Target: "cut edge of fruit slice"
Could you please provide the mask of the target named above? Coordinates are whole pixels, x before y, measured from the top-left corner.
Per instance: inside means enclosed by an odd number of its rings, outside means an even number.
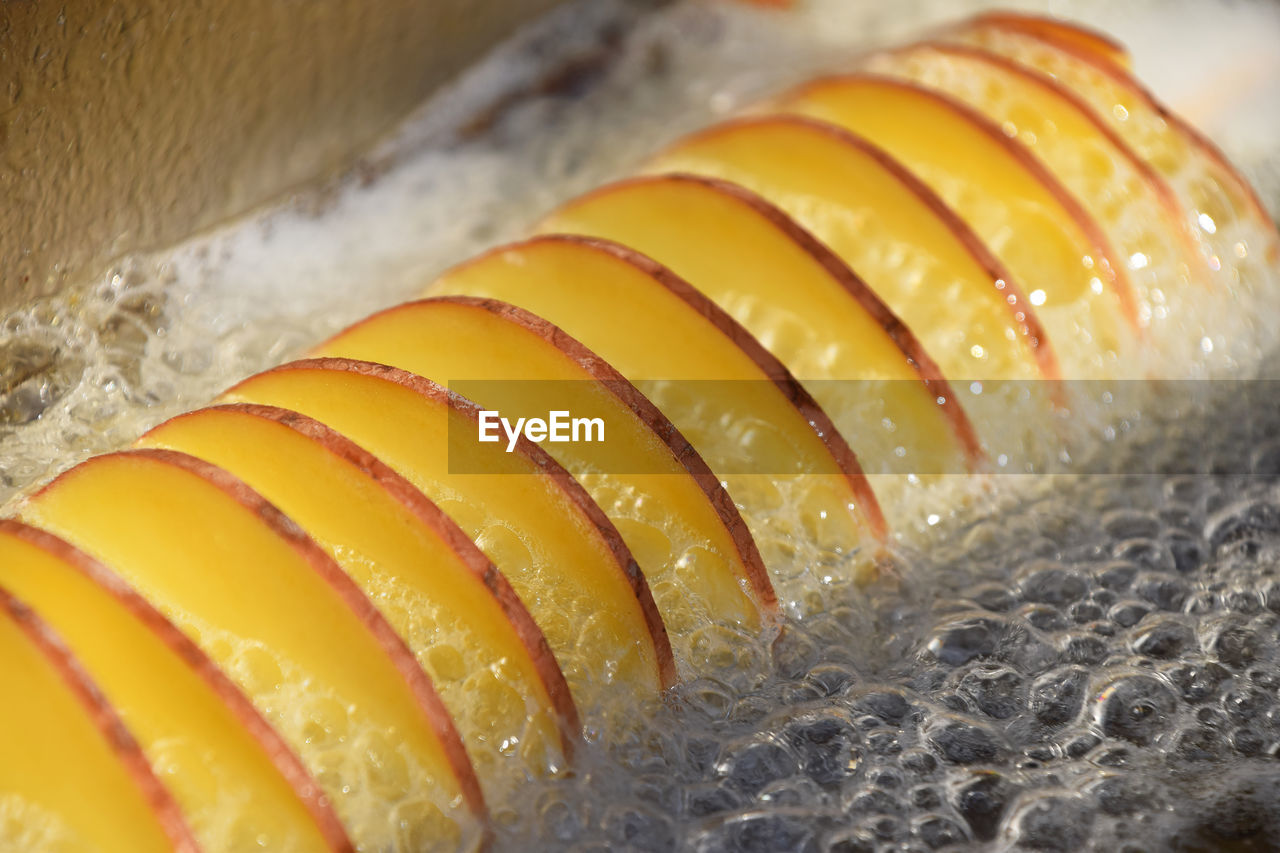
[[[1064,44],[1031,32],[1016,29],[1012,31],[1036,39],[1073,57],[1107,77],[1141,101],[1176,132],[1182,134],[1188,143],[1210,161],[1241,196],[1256,224],[1260,226],[1272,242],[1268,258],[1273,263],[1280,261],[1280,225],[1272,218],[1257,192],[1251,184],[1218,146],[1202,132],[1163,103],[1130,71],[1103,60],[1091,52],[1069,43]],[[966,29],[965,23],[947,29],[951,32]],[[988,24],[995,29],[1005,29],[1001,22],[997,21]]]
[[[294,792],[314,822],[327,847],[336,853],[353,851],[354,847],[330,800],[297,756],[275,729],[257,710],[244,694],[200,648],[124,580],[102,563],[54,534],[14,519],[0,519],[0,533],[11,536],[48,554],[84,577],[112,598],[187,665],[196,676],[228,707],[250,738],[259,744],[267,758]]]
[[[566,760],[571,761],[581,730],[579,713],[563,674],[542,632],[506,578],[449,516],[424,494],[386,464],[345,436],[317,420],[289,409],[250,403],[221,403],[208,410],[234,412],[274,423],[292,430],[353,467],[370,479],[442,541],[480,584],[490,593],[528,654],[559,722],[561,744]],[[172,421],[197,415],[202,409],[176,416]]]
[[[660,684],[664,690],[676,683],[676,666],[670,641],[645,576],[613,524],[577,480],[536,443],[521,435],[515,446],[516,450],[535,464],[586,518],[601,538],[633,592],[654,646]],[[392,366],[353,359],[333,357],[317,357],[293,361],[272,369],[278,371],[297,369],[336,370],[370,376],[397,384],[433,401],[445,405],[475,423],[479,424],[480,406],[425,377]]]
[[[1002,260],[991,251],[971,227],[926,184],[895,158],[863,137],[839,125],[805,115],[768,113],[729,120],[690,134],[670,146],[673,151],[688,141],[712,138],[718,134],[756,126],[781,125],[802,127],[813,132],[822,133],[838,142],[854,148],[874,161],[928,209],[959,242],[962,248],[991,279],[993,287],[998,288],[1036,361],[1037,367],[1045,380],[1057,380],[1062,378],[1058,358],[1041,321],[1019,284]]]
[[[668,449],[677,462],[686,470],[703,493],[730,537],[765,625],[775,622],[779,611],[776,593],[756,543],[744,519],[723,485],[699,453],[662,411],[612,365],[562,329],[545,319],[521,307],[497,299],[457,295],[447,295],[416,300],[421,303],[437,302],[479,308],[517,326],[550,343],[581,368],[635,415]]]
[[[0,586],[0,618],[8,619],[32,645],[83,711],[90,724],[102,737],[113,756],[136,787],[140,796],[153,815],[160,830],[179,853],[199,853],[200,848],[175,799],[157,775],[138,743],[104,695],[60,638],[34,611],[4,588]]]
[[[867,83],[895,89],[929,100],[969,124],[1001,149],[1060,205],[1070,222],[1089,243],[1100,279],[1105,279],[1118,301],[1125,324],[1136,337],[1142,337],[1137,301],[1124,266],[1117,261],[1118,255],[1105,232],[1098,223],[1037,157],[1024,146],[1009,138],[990,119],[953,97],[922,85],[881,74],[856,72],[818,77],[784,94],[782,102],[802,97],[807,93],[824,87]]]
[[[875,539],[882,543],[888,539],[888,528],[880,506],[855,454],[827,414],[783,364],[746,329],[700,291],[664,266],[625,245],[607,240],[579,235],[545,234],[492,250],[467,263],[478,263],[490,255],[545,243],[557,243],[581,247],[604,254],[635,269],[651,279],[707,321],[745,354],[793,407],[818,438],[858,501],[858,511]],[[561,336],[572,337],[549,322],[548,327]],[[584,350],[591,351],[579,343]]]
[[[374,605],[330,557],[289,517],[242,481],[224,470],[189,454],[159,448],[144,448],[113,452],[94,457],[55,479],[33,494],[29,500],[35,500],[56,486],[62,478],[98,460],[117,458],[146,459],[188,473],[215,488],[258,519],[305,563],[355,617],[386,655],[406,686],[436,740],[468,811],[482,823],[487,822],[488,811],[479,781],[456,726],[425,673],[410,650]]]
[[[635,176],[608,184],[577,197],[545,221],[550,222],[577,205],[630,186],[640,186],[667,181],[691,184],[731,198],[740,203],[765,220],[815,261],[841,290],[882,328],[935,399],[944,400],[939,406],[967,453],[973,453],[979,443],[967,414],[951,389],[950,383],[909,326],[888,307],[863,279],[823,243],[777,206],[753,191],[727,180],[686,172],[669,172]],[[1022,328],[1028,332],[1027,341],[1032,348],[1044,347],[1050,368],[1056,364],[1037,319],[1029,312]],[[1043,362],[1037,352],[1038,363],[1044,372]]]
[[[1074,90],[1054,77],[1009,57],[979,46],[941,40],[930,40],[907,46],[898,50],[904,51],[919,47],[951,55],[965,57],[990,65],[1044,90],[1067,103],[1123,157],[1155,194],[1159,203],[1176,228],[1184,252],[1191,263],[1208,268],[1208,262],[1199,249],[1196,238],[1186,218],[1184,208],[1166,179],[1149,163],[1135,152],[1130,144],[1109,124],[1100,117],[1092,106]]]
[[[958,27],[979,26],[992,26],[1028,35],[1059,47],[1073,47],[1115,67],[1128,71],[1132,64],[1131,57],[1126,46],[1117,40],[1095,29],[1065,19],[1031,13],[997,9],[976,15],[957,25]]]

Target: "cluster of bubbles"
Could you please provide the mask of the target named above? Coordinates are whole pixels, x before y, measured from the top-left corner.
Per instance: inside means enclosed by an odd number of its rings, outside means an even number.
[[[1184,464],[1141,476],[1094,475],[1072,478],[1009,478],[1010,506],[949,533],[927,554],[897,554],[898,587],[832,588],[824,611],[787,624],[780,639],[765,648],[734,635],[732,665],[684,684],[630,739],[590,748],[577,777],[535,785],[527,808],[499,815],[501,841],[546,849],[913,851],[979,846],[1035,850],[1260,850],[1280,847],[1280,534],[1280,442],[1257,442],[1258,433],[1280,434],[1280,410],[1237,395],[1237,404],[1205,411],[1162,450],[1173,460],[1197,459],[1194,474]],[[1135,442],[1130,453],[1151,452]]]
[[[179,283],[172,274],[140,257],[120,264],[91,287],[34,301],[7,315],[0,324],[0,504],[20,490],[96,453],[124,446],[148,428],[167,418],[206,402],[232,378],[299,352],[313,334],[308,324],[281,318],[267,326],[239,322],[239,313],[247,308],[220,301],[202,307],[191,282]]]

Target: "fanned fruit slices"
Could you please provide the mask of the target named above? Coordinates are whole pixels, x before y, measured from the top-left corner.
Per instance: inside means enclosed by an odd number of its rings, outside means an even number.
[[[1134,82],[1123,47],[1062,20],[991,12],[778,96],[751,114],[679,140],[646,164],[645,174],[600,188],[551,213],[531,240],[500,247],[424,284],[425,298],[379,312],[332,338],[308,358],[247,378],[210,407],[163,422],[130,450],[89,459],[18,503],[16,519],[0,521],[0,650],[6,659],[0,765],[0,850],[422,850],[484,847],[490,808],[512,809],[526,780],[571,772],[576,755],[628,736],[637,712],[680,678],[754,667],[787,615],[800,617],[868,584],[887,582],[892,547],[928,543],[925,531],[986,488],[989,470],[1041,470],[1067,447],[1071,396],[1056,380],[1199,376],[1252,364],[1280,317],[1280,239],[1257,197],[1219,151]]]
[[[854,554],[870,539],[883,537],[883,517],[854,455],[825,413],[776,358],[701,293],[655,262],[619,245],[585,238],[549,236],[498,249],[449,272],[430,291],[517,301],[581,341],[635,384],[639,383],[725,483],[775,575],[786,558],[778,546],[807,541],[835,554]]]
[[[54,631],[127,724],[150,763],[161,771],[193,834],[205,850],[235,850],[263,846],[273,850],[350,849],[350,843],[329,802],[293,752],[247,699],[203,652],[141,596],[107,568],[54,535],[10,520],[0,521],[0,583]]]
[[[506,576],[545,635],[582,707],[593,711],[612,694],[631,698],[657,692],[672,683],[673,669],[669,642],[645,579],[615,527],[576,481],[533,442],[519,442],[510,454],[497,444],[451,443],[450,436],[475,434],[477,408],[420,376],[385,365],[347,359],[326,358],[289,364],[248,379],[225,394],[228,401],[272,405],[296,411],[334,428],[382,460],[447,512]]]
[[[78,664],[44,622],[8,592],[0,588],[0,658],[4,663],[4,688],[0,716],[4,724],[0,739],[0,836],[6,850],[100,850],[127,853],[168,850],[195,851],[195,843],[168,790],[164,788],[119,719]]]
[[[538,627],[504,577],[457,525],[397,473],[348,439],[306,416],[282,409],[241,404],[205,409],[175,418],[148,433],[139,444],[191,453],[237,475],[302,526],[360,587],[412,649],[458,724],[476,768],[490,784],[513,784],[524,767],[554,771],[570,758],[578,727],[577,711],[558,665]],[[516,768],[495,766],[509,757],[519,760]]]
[[[1174,191],[1182,227],[1199,243],[1215,292],[1224,298],[1201,300],[1189,310],[1199,313],[1206,333],[1197,340],[1211,357],[1211,367],[1249,359],[1252,341],[1274,339],[1280,317],[1275,270],[1280,261],[1280,229],[1249,183],[1210,140],[1158,100],[1121,64],[1076,37],[1057,37],[1026,16],[982,16],[944,29],[938,37],[988,50],[1058,83],[1090,108],[1093,118],[1106,126]],[[1058,23],[1060,29],[1075,29]]]
[[[319,354],[365,359],[401,367],[421,376],[456,380],[477,402],[514,419],[559,409],[587,419],[599,417],[609,430],[603,443],[547,443],[548,451],[586,486],[636,557],[676,649],[685,658],[697,632],[717,623],[756,635],[769,624],[777,601],[759,553],[742,517],[704,461],[660,411],[613,368],[554,325],[496,300],[428,299],[399,306],[357,324],[320,347]],[[493,462],[477,460],[477,470],[491,470]]]
[[[998,126],[947,94],[914,83],[877,75],[857,74],[816,80],[779,99],[780,109],[832,122],[870,141],[917,175],[963,218],[1020,282],[1060,354],[1083,353],[1088,359],[1073,358],[1065,365],[1072,375],[1096,378],[1121,375],[1134,363],[1140,308],[1111,240],[1099,225],[1039,160],[1006,136]]]
[[[388,810],[405,810],[436,833],[457,832],[456,813],[469,810],[478,819],[484,815],[484,799],[458,733],[421,667],[381,615],[337,565],[295,523],[232,475],[196,458],[172,451],[147,449],[98,456],[66,472],[26,501],[21,518],[61,537],[113,569],[221,665],[298,754],[323,787],[357,845],[385,848],[395,844],[395,822],[387,820]]]

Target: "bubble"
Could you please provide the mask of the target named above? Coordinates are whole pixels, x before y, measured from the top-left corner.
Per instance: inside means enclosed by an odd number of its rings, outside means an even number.
[[[1025,849],[1068,852],[1083,849],[1091,835],[1094,814],[1082,798],[1067,792],[1054,793],[1044,792],[1027,796],[1019,801],[1010,817],[1009,838],[1017,846]]]
[[[925,734],[931,744],[945,760],[957,764],[965,765],[983,762],[992,762],[1002,757],[1006,750],[999,736],[992,730],[954,715],[938,715],[927,724]]]
[[[1190,587],[1182,580],[1154,573],[1145,573],[1135,578],[1134,589],[1138,596],[1163,610],[1174,612],[1180,611],[1190,595]]]
[[[616,844],[623,845],[636,850],[659,852],[669,850],[674,842],[673,831],[666,817],[654,810],[635,804],[611,807],[606,813],[604,819],[607,837]]]
[[[799,756],[801,769],[819,785],[828,786],[839,784],[856,773],[861,757],[861,738],[849,714],[838,709],[825,709],[807,713],[789,720],[783,728],[783,736]]]
[[[977,617],[956,621],[938,630],[928,642],[926,648],[938,661],[951,665],[963,664],[975,658],[994,654],[1006,627],[1004,623],[991,618]]]
[[[1139,569],[1135,564],[1125,561],[1116,561],[1105,564],[1094,573],[1098,583],[1107,590],[1126,591],[1138,575]]]
[[[998,664],[979,664],[962,675],[957,688],[971,697],[978,709],[984,714],[995,719],[1007,719],[1017,713],[1024,704],[1024,678],[1009,667]]]
[[[960,777],[954,782],[950,798],[952,805],[966,822],[976,838],[987,842],[995,837],[1006,809],[1017,792],[1017,787],[996,771],[977,771],[966,777]]]
[[[1083,597],[1088,587],[1088,581],[1079,573],[1057,564],[1046,561],[1038,561],[1031,564],[1023,570],[1020,588],[1024,600],[1057,606],[1071,603]]]
[[[1035,681],[1030,689],[1029,706],[1038,721],[1049,726],[1056,726],[1068,722],[1076,717],[1084,701],[1089,675],[1087,670],[1078,666],[1066,666],[1046,673]]]
[[[746,853],[764,853],[768,851],[787,850],[806,851],[815,849],[816,839],[812,816],[807,810],[771,809],[745,812],[723,820],[720,824],[706,831],[695,840],[694,850],[701,851],[742,851]]]
[[[1246,626],[1234,621],[1224,621],[1211,627],[1207,632],[1204,643],[1208,650],[1214,654],[1222,664],[1232,668],[1240,669],[1246,667],[1258,658],[1263,648],[1263,640],[1257,633]]]
[[[867,686],[845,694],[852,708],[864,714],[873,716],[885,723],[898,724],[912,711],[912,701],[900,688]]]
[[[1159,679],[1150,675],[1135,674],[1120,678],[1106,685],[1094,700],[1094,716],[1097,723],[1108,736],[1122,738],[1140,745],[1149,744],[1169,723],[1176,706],[1176,699],[1172,691]]]
[[[1216,695],[1219,687],[1230,676],[1230,672],[1215,662],[1205,663],[1180,663],[1169,668],[1164,672],[1170,681],[1178,690],[1183,701],[1194,704],[1204,701]]]
[[[1280,532],[1280,508],[1268,500],[1242,500],[1229,505],[1210,516],[1205,525],[1204,536],[1214,550],[1220,550],[1225,546],[1248,540],[1256,541],[1260,538],[1273,537]]]
[[[799,762],[795,754],[781,742],[766,737],[730,744],[726,746],[716,767],[717,774],[733,787],[748,794],[755,794],[768,783],[791,776],[799,770]]]
[[[1119,509],[1104,513],[1100,520],[1102,528],[1107,535],[1118,540],[1138,538],[1155,538],[1160,532],[1164,525],[1160,519],[1145,511],[1130,509]]]
[[[1130,645],[1133,651],[1144,656],[1157,659],[1168,659],[1178,657],[1186,650],[1195,646],[1195,635],[1191,628],[1181,622],[1168,619],[1163,619],[1144,624],[1141,630],[1136,633]]]

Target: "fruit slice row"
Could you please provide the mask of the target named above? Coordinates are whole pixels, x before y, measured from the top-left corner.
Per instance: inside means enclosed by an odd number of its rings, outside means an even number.
[[[671,683],[673,672],[669,645],[646,585],[620,535],[578,483],[531,441],[506,454],[499,446],[470,442],[455,449],[449,435],[474,434],[477,410],[425,378],[385,365],[334,357],[292,363],[248,379],[226,393],[225,400],[286,408],[328,425],[367,450],[432,499],[501,570],[546,637],[582,708],[593,709],[610,691],[630,696],[655,692]]]
[[[1205,305],[1203,347],[1225,363],[1249,357],[1246,341],[1274,338],[1277,309],[1275,268],[1280,259],[1280,232],[1254,190],[1210,140],[1158,101],[1130,72],[1073,43],[1044,38],[994,21],[978,20],[960,24],[943,33],[945,38],[980,47],[1051,76],[1088,104],[1097,120],[1107,125],[1172,188],[1179,202],[1184,226],[1198,240],[1218,293],[1226,297]]]
[[[350,842],[326,798],[290,748],[206,654],[136,592],[98,562],[53,535],[10,520],[0,521],[0,584],[54,630],[137,739],[150,764],[160,772],[204,850],[245,849],[257,845],[283,851],[351,848]],[[3,849],[38,849],[40,844],[7,846]]]
[[[182,451],[204,459],[241,478],[306,530],[373,602],[414,653],[460,727],[472,761],[484,779],[522,779],[525,766],[552,771],[570,758],[579,723],[569,688],[538,627],[504,577],[454,523],[404,479],[358,445],[320,423],[288,410],[261,406],[234,405],[202,410],[172,419],[144,436],[139,445]],[[507,759],[519,761],[515,767],[491,767]]]
[[[1207,268],[1220,297],[1263,294],[1268,270],[1251,260],[1279,250],[1249,190],[1216,152],[1133,84],[1124,50],[1098,34],[1048,19],[998,13],[941,33],[936,41],[871,58],[862,73],[819,80],[774,100],[760,115],[715,127],[670,146],[638,177],[588,194],[551,215],[536,238],[495,250],[444,274],[420,300],[379,313],[324,343],[312,357],[246,379],[212,407],[162,423],[132,450],[86,461],[27,499],[0,532],[0,641],[15,663],[5,674],[7,738],[0,766],[0,842],[36,847],[108,838],[119,849],[427,849],[483,846],[488,803],[512,803],[523,780],[565,772],[584,740],[608,742],[675,679],[732,661],[776,636],[780,608],[799,614],[824,604],[817,585],[873,582],[885,544],[935,522],[988,467],[1055,453],[1062,439],[1050,426],[1063,397],[1027,381],[1144,375],[1168,348],[1179,370],[1216,319],[1188,320],[1200,291],[1159,292]],[[556,437],[555,415],[571,415],[571,438]],[[75,750],[76,786],[60,784]]]
[[[517,302],[577,339],[647,393],[726,484],[770,567],[774,542],[809,541],[836,555],[857,552],[869,535],[883,537],[883,517],[852,451],[829,419],[780,362],[709,299],[663,267],[625,247],[585,238],[547,236],[497,250],[456,268],[434,284],[430,291]],[[788,518],[780,512],[784,505],[812,507],[817,513],[801,520]],[[457,363],[456,371],[476,370],[471,362]],[[809,490],[802,496],[786,494],[793,489]]]
[[[749,632],[761,631],[775,607],[775,596],[759,552],[740,514],[715,476],[667,417],[614,369],[560,329],[522,310],[492,301],[458,298],[425,300],[401,305],[361,322],[317,348],[320,355],[360,359],[396,366],[419,376],[448,381],[477,402],[512,419],[560,410],[603,420],[608,430],[602,443],[547,443],[547,451],[583,484],[621,534],[647,580],[664,624],[678,650],[685,652],[695,630],[714,622],[729,623]],[[488,454],[470,470],[493,470]],[[493,498],[476,498],[481,505],[493,506]],[[545,524],[531,524],[531,536]],[[454,468],[469,470],[455,458]]]
[[[1123,69],[1129,69],[1132,63],[1126,48],[1103,33],[1059,19],[1021,13],[1002,11],[992,11],[975,16],[967,23],[976,28],[988,28],[1026,35],[1047,43],[1078,51]]]
[[[31,497],[21,509],[21,518],[59,536],[114,569],[223,668],[296,751],[324,789],[357,845],[387,848],[395,844],[387,810],[406,810],[442,838],[457,830],[451,816],[459,802],[479,816],[485,801],[457,730],[418,663],[386,621],[341,569],[285,515],[232,475],[194,457],[168,450],[138,450],[95,457],[71,470]]]
[[[901,465],[893,451],[897,446],[934,447],[953,455],[961,467],[980,456],[971,424],[930,351],[956,352],[963,344],[964,332],[953,320],[935,312],[927,337],[943,342],[941,348],[926,347],[877,295],[827,248],[766,199],[734,183],[690,174],[667,174],[638,178],[610,185],[569,203],[543,224],[543,231],[583,234],[629,246],[668,268],[725,310],[795,375],[848,439],[865,471],[884,473]],[[918,432],[908,437],[898,423]]]
[[[1089,214],[1106,230],[1136,291],[1139,327],[1150,328],[1156,313],[1185,315],[1185,290],[1208,276],[1204,261],[1184,224],[1177,198],[1169,184],[1083,102],[1058,82],[997,54],[966,46],[939,42],[921,44],[875,57],[866,64],[869,70],[911,80],[953,96],[1000,126],[1003,132],[1038,157]],[[1160,353],[1155,359],[1158,364],[1172,353]]]
[[[134,740],[73,659],[40,619],[7,591],[0,589],[0,658],[5,662],[4,691],[0,711],[0,842],[6,850],[94,849],[108,851],[194,851],[195,843],[168,790],[162,786]]]
[[[940,92],[911,83],[875,75],[862,74],[816,80],[781,98],[778,108],[834,123],[879,146],[917,175],[972,227],[989,249],[1002,258],[1023,287],[1061,357],[1065,374],[1075,377],[1114,377],[1126,371],[1134,346],[1139,307],[1117,254],[1101,228],[1046,168],[987,119]]]

